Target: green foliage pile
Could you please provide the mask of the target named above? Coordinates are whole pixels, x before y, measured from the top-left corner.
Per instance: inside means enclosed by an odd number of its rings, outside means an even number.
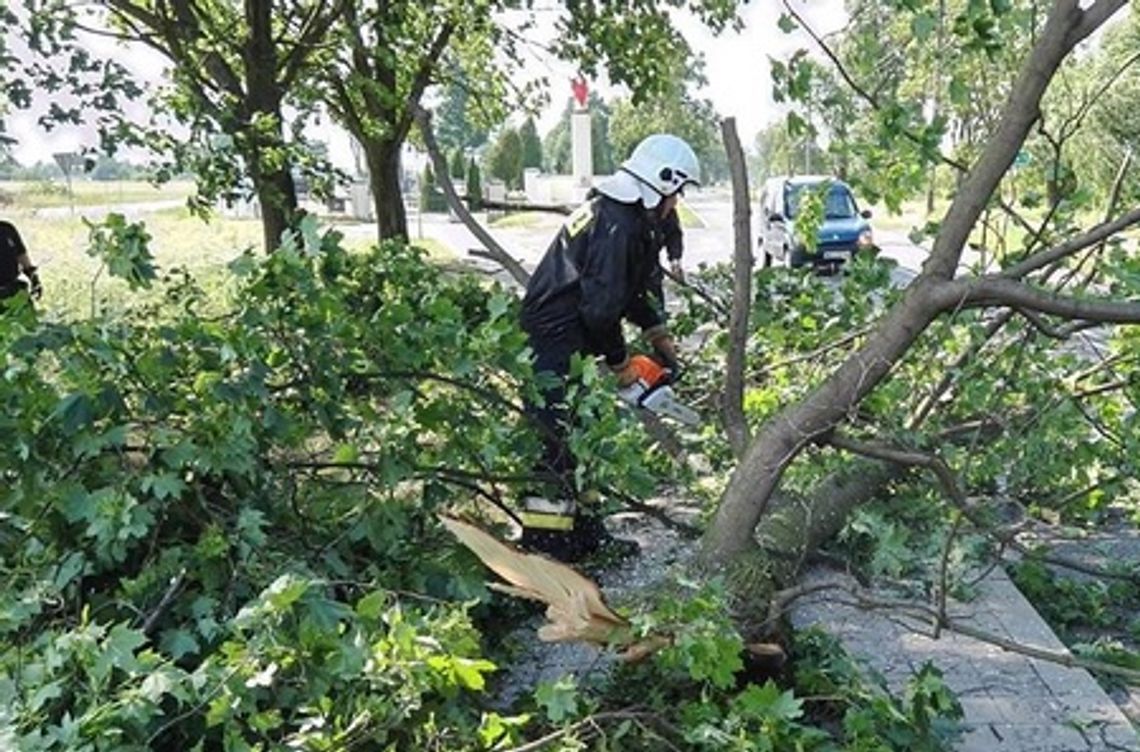
[[[539,445],[518,404],[535,386],[512,295],[492,284],[435,270],[416,249],[390,242],[361,255],[345,253],[335,232],[319,236],[310,219],[270,257],[242,256],[230,264],[226,300],[187,277],[160,284],[144,228],[114,217],[92,228],[93,250],[107,273],[146,293],[117,311],[74,320],[37,319],[30,309],[0,320],[0,340],[7,354],[0,389],[8,450],[0,458],[0,563],[7,585],[0,597],[0,747],[20,750],[267,749],[499,749],[556,733],[568,747],[601,739],[623,750],[658,749],[662,736],[695,749],[836,749],[839,743],[902,727],[898,740],[928,737],[928,710],[900,705],[864,681],[819,714],[789,686],[746,681],[741,644],[718,583],[686,584],[631,617],[642,634],[669,632],[675,638],[656,660],[578,685],[571,679],[540,685],[508,709],[490,702],[499,671],[512,657],[500,647],[504,612],[483,587],[484,569],[442,533],[433,516],[441,511],[474,513],[479,499],[511,499],[532,476]],[[644,495],[663,477],[681,477],[669,459],[647,445],[642,429],[616,407],[608,385],[588,360],[578,362],[573,445],[581,462],[580,487]],[[815,724],[833,712],[856,714],[860,727],[819,729]],[[630,710],[631,685],[646,702]]]
[[[517,392],[529,369],[508,294],[464,280],[443,280],[410,248],[388,244],[363,257],[344,254],[331,237],[308,236],[262,261],[244,257],[232,266],[243,285],[228,315],[204,318],[187,288],[170,289],[171,300],[130,316],[51,324],[9,318],[0,330],[8,360],[0,387],[9,449],[0,461],[3,482],[0,545],[7,586],[0,600],[2,731],[8,749],[192,749],[197,743],[245,750],[290,743],[309,749],[340,749],[361,737],[411,750],[431,745],[432,724],[477,735],[482,715],[457,700],[490,670],[461,599],[480,593],[480,572],[459,570],[435,534],[432,518],[468,474],[515,474],[528,467],[535,441],[496,394]],[[108,227],[106,244],[138,242],[139,228]],[[119,271],[144,282],[134,268]]]
[[[360,742],[409,750],[469,741],[492,719],[469,700],[491,669],[467,611],[484,575],[440,536],[433,516],[444,508],[460,512],[478,496],[507,493],[531,473],[538,446],[518,403],[534,382],[512,295],[474,279],[442,277],[415,249],[390,243],[358,257],[343,252],[335,235],[317,236],[311,225],[267,259],[243,256],[229,268],[239,286],[224,315],[205,315],[203,291],[187,280],[127,313],[78,321],[37,321],[29,314],[0,321],[6,363],[0,391],[8,450],[0,458],[0,555],[6,586],[0,598],[0,747],[19,749],[274,748],[341,749]],[[98,228],[96,248],[112,273],[149,288],[153,277],[144,229],[119,221]],[[586,459],[623,458],[622,421],[609,398],[592,407],[611,438],[606,450]]]
[[[1048,337],[1029,321],[1013,317],[996,335],[989,330],[1001,312],[968,310],[936,322],[850,417],[845,432],[866,442],[940,456],[955,475],[976,519],[998,530],[1014,515],[1028,514],[1049,522],[1092,526],[1121,510],[1140,520],[1140,496],[1135,481],[1140,394],[1136,366],[1140,361],[1140,339],[1131,328],[1095,334],[1102,355],[1090,358],[1090,345]],[[783,406],[800,399],[829,376],[902,292],[888,284],[895,262],[861,255],[838,276],[826,277],[781,269],[762,269],[754,275],[755,297],[746,366],[745,409],[752,425],[760,425]],[[960,518],[958,508],[933,474],[915,469],[884,489],[881,499],[856,511],[839,541],[839,549],[865,574],[909,583],[917,594],[939,579],[948,539],[950,583],[970,584],[973,567],[1006,550],[997,537]],[[698,404],[720,378],[728,335],[723,328],[731,284],[727,267],[713,267],[694,277],[697,290],[682,290],[688,306],[673,322],[683,337],[711,330],[700,358],[690,360],[681,390],[689,401]],[[828,448],[810,447],[785,470],[782,487],[789,493],[809,493],[822,478],[849,465],[852,456]],[[1097,270],[1106,284],[1121,294],[1136,295],[1140,284],[1131,255],[1119,249]],[[706,447],[716,473],[730,471],[736,460],[715,441]],[[968,354],[973,356],[952,372],[939,366]],[[945,378],[951,387],[932,403],[930,397]],[[713,503],[721,490],[716,484],[704,484]]]

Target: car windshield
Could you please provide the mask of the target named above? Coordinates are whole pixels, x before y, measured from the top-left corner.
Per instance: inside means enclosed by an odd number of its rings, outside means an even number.
[[[848,219],[857,216],[857,209],[853,197],[848,189],[842,185],[831,185],[827,195],[824,210],[826,219]],[[789,185],[786,190],[787,214],[789,218],[793,218],[798,214],[800,202],[805,189],[817,189],[819,184],[799,184],[797,185]]]

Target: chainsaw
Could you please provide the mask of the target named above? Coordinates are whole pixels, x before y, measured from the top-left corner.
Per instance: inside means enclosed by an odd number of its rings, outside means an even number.
[[[644,409],[655,415],[672,419],[689,426],[699,426],[702,420],[697,412],[680,401],[671,385],[675,376],[672,370],[666,367],[651,357],[639,354],[631,357],[630,362],[638,375],[637,380],[619,390],[619,398],[635,407]]]

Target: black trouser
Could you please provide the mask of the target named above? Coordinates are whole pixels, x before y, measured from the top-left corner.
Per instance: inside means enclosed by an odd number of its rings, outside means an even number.
[[[554,331],[544,332],[528,331],[528,340],[533,352],[533,369],[536,374],[543,373],[554,375],[557,381],[542,391],[543,405],[526,402],[526,410],[542,433],[543,453],[538,470],[541,475],[550,477],[551,487],[544,495],[555,494],[554,498],[572,497],[575,462],[566,440],[569,416],[565,401],[572,357],[585,349],[585,336],[577,327],[564,327]]]
[[[646,291],[653,305],[662,321],[666,321],[665,299],[663,289],[664,269],[658,262],[650,272],[646,286]]]
[[[536,374],[544,372],[556,376],[556,381],[542,390],[543,404],[527,403],[526,410],[542,433],[543,455],[536,472],[549,479],[544,490],[533,494],[552,500],[578,500],[574,482],[575,460],[566,440],[571,418],[565,402],[572,358],[577,353],[586,353],[586,335],[579,327],[565,327],[554,331],[528,331],[529,343],[534,353],[533,365]],[[597,551],[609,537],[598,510],[577,505],[572,530],[558,530],[524,527],[521,542],[524,548],[541,551],[564,561],[574,562]]]

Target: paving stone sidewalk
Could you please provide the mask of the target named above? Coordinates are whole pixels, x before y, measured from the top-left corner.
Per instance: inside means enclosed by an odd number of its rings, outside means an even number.
[[[892,691],[900,691],[912,674],[928,659],[940,668],[948,685],[956,692],[964,710],[966,731],[955,748],[959,752],[1140,752],[1140,737],[1121,711],[1087,671],[1027,657],[969,637],[944,631],[937,640],[930,638],[930,625],[898,614],[857,608],[850,595],[840,590],[822,590],[796,601],[791,618],[797,629],[817,626],[839,638],[847,649],[884,677]],[[1065,646],[1001,570],[995,568],[978,587],[979,597],[968,603],[953,603],[948,610],[951,618],[995,636],[1045,650],[1064,653]],[[804,584],[836,580],[844,577],[825,569],[811,569],[800,579]]]

